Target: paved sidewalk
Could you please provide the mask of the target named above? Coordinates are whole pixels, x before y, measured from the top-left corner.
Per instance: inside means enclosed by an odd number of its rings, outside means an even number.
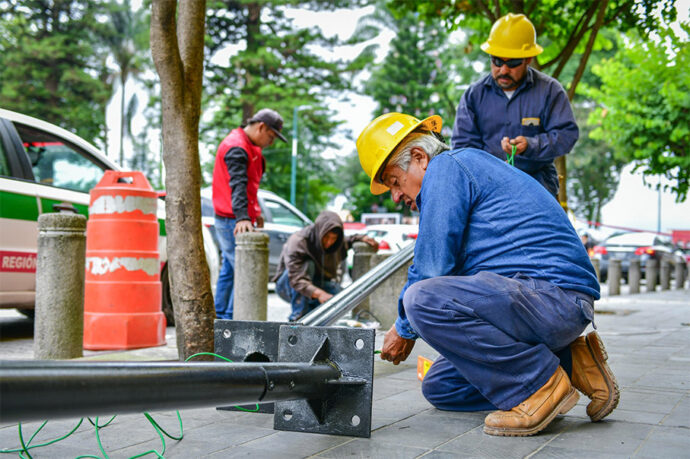
[[[520,438],[491,437],[481,432],[485,413],[455,413],[436,410],[424,400],[416,374],[416,355],[434,358],[436,353],[420,341],[409,361],[397,366],[377,360],[375,368],[372,437],[368,439],[274,431],[272,415],[220,411],[210,408],[183,410],[184,439],[178,442],[167,440],[166,458],[233,457],[272,458],[338,458],[342,457],[383,458],[529,457],[590,458],[665,458],[690,457],[690,295],[688,289],[604,298],[596,303],[596,325],[606,344],[610,364],[623,390],[619,407],[601,423],[591,423],[585,413],[586,397],[582,396],[577,406],[566,415],[561,416],[538,436]],[[160,439],[143,415],[122,415],[100,432],[103,445],[110,458],[130,457],[152,449],[162,450]],[[86,422],[71,437],[52,445],[30,451],[35,458],[59,458],[90,454],[101,457],[93,427]],[[77,420],[50,421],[31,443],[39,443],[66,433],[76,424]],[[175,347],[168,346],[156,349],[109,355],[111,359],[132,357],[175,358]],[[16,425],[0,425],[0,448],[9,448],[19,445]],[[179,432],[175,412],[151,413],[165,430],[171,433]],[[30,436],[39,423],[24,425],[25,439]],[[376,338],[379,347],[383,337],[380,333]]]

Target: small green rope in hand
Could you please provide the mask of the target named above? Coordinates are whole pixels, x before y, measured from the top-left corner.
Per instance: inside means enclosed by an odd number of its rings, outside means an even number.
[[[508,156],[507,161],[511,166],[514,166],[514,157],[516,153],[517,147],[516,145],[512,145],[511,148],[511,154]]]

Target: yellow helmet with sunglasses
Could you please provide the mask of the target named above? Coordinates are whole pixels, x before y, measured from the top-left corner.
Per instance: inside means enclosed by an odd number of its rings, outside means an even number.
[[[485,52],[493,56],[504,58],[525,58],[537,56],[543,52],[543,48],[536,43],[536,31],[532,23],[525,15],[510,13],[498,19],[493,25],[488,40],[481,45],[481,49]]]
[[[358,137],[356,144],[361,166],[370,179],[370,189],[373,194],[378,195],[390,190],[387,186],[380,183],[377,178],[383,166],[388,158],[407,135],[418,128],[432,132],[440,133],[442,126],[441,116],[433,115],[421,121],[412,116],[400,113],[392,112],[380,116],[368,124]]]

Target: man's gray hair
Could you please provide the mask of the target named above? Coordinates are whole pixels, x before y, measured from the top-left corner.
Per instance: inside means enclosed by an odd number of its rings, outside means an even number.
[[[411,152],[413,148],[417,147],[421,149],[426,153],[430,160],[437,155],[451,148],[429,131],[415,131],[410,134],[404,139],[391,156],[388,162],[389,165],[397,166],[402,170],[407,172],[411,159]]]

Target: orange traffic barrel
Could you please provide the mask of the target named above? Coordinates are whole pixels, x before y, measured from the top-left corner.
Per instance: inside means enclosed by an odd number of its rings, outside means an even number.
[[[84,298],[84,348],[92,350],[130,349],[165,345],[165,318],[161,310],[161,295],[160,266],[158,245],[159,227],[157,216],[157,194],[141,172],[106,171],[102,179],[90,192],[89,218],[87,223],[85,293]]]

